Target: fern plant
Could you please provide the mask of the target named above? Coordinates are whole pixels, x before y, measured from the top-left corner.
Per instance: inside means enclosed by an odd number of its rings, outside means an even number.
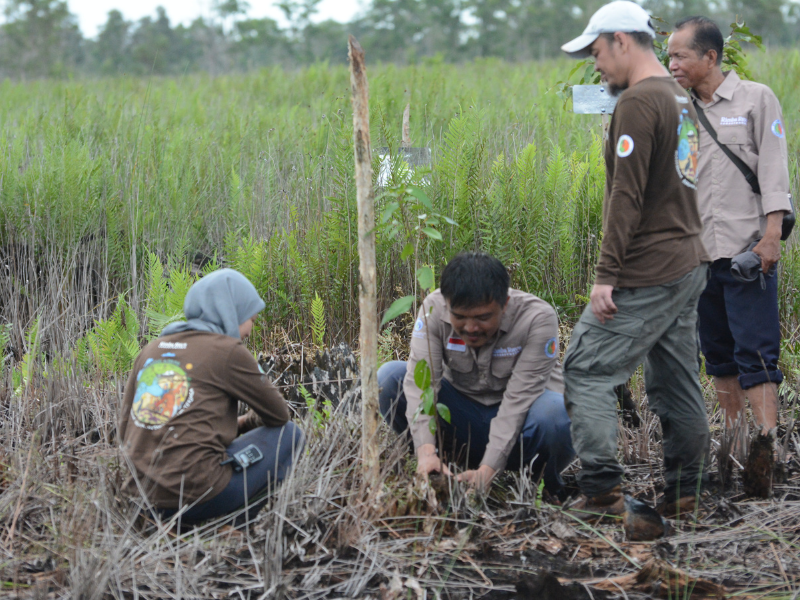
[[[324,340],[326,328],[325,315],[325,307],[323,301],[316,292],[311,306],[312,318],[312,336],[314,345],[320,349],[324,347]]]

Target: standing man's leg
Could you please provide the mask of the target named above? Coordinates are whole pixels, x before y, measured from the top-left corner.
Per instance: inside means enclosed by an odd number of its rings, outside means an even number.
[[[685,497],[688,502],[680,503],[681,511],[692,510],[694,499],[699,488],[704,482],[709,460],[709,431],[706,408],[699,380],[696,333],[697,319],[696,305],[706,282],[706,269],[695,270],[683,294],[684,306],[673,323],[660,338],[647,356],[644,369],[649,406],[660,418],[663,435],[664,463],[666,485],[663,505],[673,512],[673,503]]]
[[[624,290],[620,293],[615,292],[614,300],[620,310],[613,319],[600,324],[588,305],[574,330],[564,360],[565,393],[566,407],[572,422],[572,443],[581,461],[581,470],[578,475],[578,481],[582,492],[589,498],[606,494],[621,484],[624,470],[617,460],[617,438],[618,424],[616,386],[625,382],[639,364],[634,355],[641,353],[635,349],[640,345],[634,343],[644,330],[645,318],[626,312],[622,300]]]

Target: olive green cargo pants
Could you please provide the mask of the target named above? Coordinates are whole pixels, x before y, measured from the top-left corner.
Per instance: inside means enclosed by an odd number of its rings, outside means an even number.
[[[565,402],[572,421],[572,441],[582,464],[578,480],[583,493],[590,496],[606,492],[621,482],[624,470],[617,460],[618,420],[614,387],[625,382],[643,361],[649,408],[659,417],[662,427],[666,486],[665,495],[670,498],[694,495],[708,465],[709,430],[705,406],[699,381],[696,321],[698,300],[707,283],[707,264],[702,264],[683,277],[664,285],[640,288],[615,289],[612,298],[619,311],[613,319],[601,324],[587,306],[573,332],[564,360]]]

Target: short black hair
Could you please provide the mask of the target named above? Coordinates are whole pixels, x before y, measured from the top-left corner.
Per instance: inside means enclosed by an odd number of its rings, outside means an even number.
[[[675,25],[675,31],[681,30],[687,27],[693,27],[693,38],[690,47],[701,57],[705,56],[710,50],[716,51],[716,64],[720,66],[723,56],[724,40],[721,31],[715,22],[708,18],[703,16],[691,16],[679,20]]]
[[[452,307],[472,307],[489,304],[494,300],[503,307],[507,301],[510,278],[507,270],[500,260],[485,253],[479,252],[463,252],[454,257],[445,267],[441,276],[440,289],[442,294]]]
[[[653,39],[647,32],[621,32],[625,33],[631,37],[637,45],[644,49],[654,50]],[[604,33],[600,36],[604,38],[610,43],[614,41],[614,33]]]

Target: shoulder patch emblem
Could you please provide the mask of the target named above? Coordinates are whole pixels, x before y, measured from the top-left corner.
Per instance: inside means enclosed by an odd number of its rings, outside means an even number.
[[[696,188],[697,169],[699,154],[699,137],[697,127],[693,120],[689,115],[687,109],[682,109],[678,129],[678,146],[675,155],[675,159],[676,169],[683,184],[693,189]]]
[[[784,127],[780,119],[776,119],[771,125],[771,129],[774,135],[779,138],[785,138],[785,132]]]
[[[619,139],[617,145],[617,156],[623,158],[629,156],[633,152],[634,146],[634,142],[632,138],[628,135],[622,135]]]
[[[547,341],[545,345],[544,350],[545,355],[549,358],[553,358],[557,355],[558,351],[558,341],[556,337],[552,337]]]

